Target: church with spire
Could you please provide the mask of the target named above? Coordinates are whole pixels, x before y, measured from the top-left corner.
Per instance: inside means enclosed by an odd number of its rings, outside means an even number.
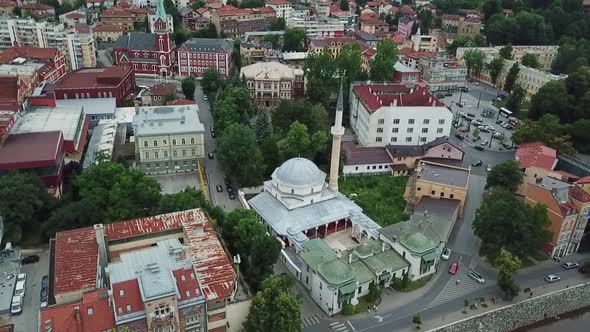
[[[155,14],[148,16],[150,32],[130,32],[118,38],[113,48],[113,56],[114,64],[128,64],[133,66],[136,74],[151,75],[165,77],[172,76],[175,71],[177,62],[176,55],[176,46],[174,42],[171,38],[173,31],[173,21],[171,15],[167,15],[164,6],[164,0],[158,0],[158,3]]]

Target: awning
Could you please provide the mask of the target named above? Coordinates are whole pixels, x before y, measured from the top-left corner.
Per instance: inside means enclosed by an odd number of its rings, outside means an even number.
[[[341,287],[340,288],[339,290],[341,294],[345,295],[346,294],[353,294],[357,287],[356,288],[356,283],[350,283],[346,285]]]
[[[389,272],[388,272],[381,274],[379,277],[379,279],[380,281],[389,279],[391,277],[391,273]]]
[[[422,256],[423,261],[428,262],[434,261],[438,255],[437,251],[433,251],[429,253]]]

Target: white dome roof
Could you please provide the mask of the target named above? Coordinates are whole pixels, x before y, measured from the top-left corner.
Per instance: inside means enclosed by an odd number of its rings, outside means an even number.
[[[310,187],[316,185],[325,181],[326,174],[319,169],[312,161],[304,158],[293,158],[286,161],[279,167],[275,171],[276,180],[280,182],[284,185],[296,187]]]

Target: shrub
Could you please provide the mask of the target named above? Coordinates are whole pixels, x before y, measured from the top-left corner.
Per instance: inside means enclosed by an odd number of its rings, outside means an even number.
[[[343,309],[342,311],[344,315],[350,315],[354,314],[355,310],[355,306],[349,303],[348,304],[344,304]]]

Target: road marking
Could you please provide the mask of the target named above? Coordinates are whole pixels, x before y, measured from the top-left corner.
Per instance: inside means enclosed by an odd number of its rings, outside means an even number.
[[[356,328],[352,325],[350,321],[347,321],[347,323],[351,328],[353,331],[356,331]],[[391,315],[386,315],[389,316]]]
[[[333,327],[333,326],[341,324],[340,322],[333,322],[329,324],[331,325],[329,326]]]
[[[305,327],[309,327],[318,324],[320,320],[315,316],[308,316],[303,318],[303,324],[301,324]]]

